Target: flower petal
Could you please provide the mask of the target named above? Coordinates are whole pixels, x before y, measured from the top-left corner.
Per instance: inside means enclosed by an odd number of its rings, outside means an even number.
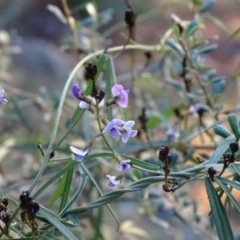
[[[120,93],[123,89],[123,86],[119,84],[115,84],[112,88],[111,90],[112,92],[113,97],[114,97],[118,95],[120,95]]]
[[[70,148],[73,154],[82,156],[86,156],[88,153],[88,149],[84,150],[81,150],[72,146],[70,146]]]
[[[98,106],[99,108],[103,107],[105,103],[105,102],[103,98],[99,104],[98,102]]]
[[[120,96],[121,96],[117,102],[119,105],[120,106],[124,108],[126,108],[128,105],[128,93],[124,90],[122,91],[121,92]]]
[[[103,133],[110,131],[113,127],[114,127],[124,124],[124,121],[120,119],[114,119],[108,123],[103,130],[102,134]]]
[[[122,133],[122,142],[125,143],[127,142],[130,136],[130,133],[129,133],[125,131],[125,132]]]
[[[123,128],[125,129],[132,128],[134,126],[135,122],[136,121],[127,121],[126,123],[125,121]]]
[[[83,101],[80,101],[79,106],[81,109],[88,109],[89,108],[89,104]]]
[[[81,97],[80,99],[79,94],[81,91],[80,87],[76,84],[75,83],[72,87],[72,93],[76,99],[77,98],[79,100],[81,100]]]
[[[131,137],[135,137],[137,135],[138,131],[139,130],[132,130],[130,135]]]
[[[115,138],[119,138],[121,136],[121,132],[117,129],[113,127],[110,131],[111,132],[111,136]]]
[[[120,183],[120,180],[116,180],[116,177],[115,176],[107,175],[106,176],[109,180],[110,181],[109,184],[110,187],[114,187]]]

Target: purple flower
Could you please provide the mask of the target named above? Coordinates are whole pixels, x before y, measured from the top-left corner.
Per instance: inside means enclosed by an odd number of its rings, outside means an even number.
[[[79,100],[81,100],[80,96],[79,96],[81,92],[81,91],[80,87],[76,84],[75,83],[72,87],[72,94],[75,95],[73,96]]]
[[[110,187],[114,187],[120,183],[120,180],[117,179],[117,177],[109,175],[107,175],[105,176],[109,179],[109,183],[108,186]]]
[[[4,99],[4,89],[0,89],[0,105],[6,105],[8,101],[5,97]]]
[[[103,133],[107,133],[106,132],[110,131],[111,136],[115,138],[117,138],[121,136],[121,133],[117,127],[125,123],[124,122],[124,121],[120,119],[114,119],[108,123],[103,130],[102,134]]]
[[[134,121],[128,121],[124,123],[123,127],[124,131],[122,131],[122,142],[125,143],[128,141],[129,137],[134,137],[136,136],[138,131],[136,130],[132,130],[132,128],[135,123]]]
[[[74,160],[78,162],[84,161],[83,160],[86,155],[87,157],[87,155],[89,151],[88,149],[84,150],[85,151],[76,148],[72,146],[70,146],[70,148],[72,152],[74,155]]]
[[[88,96],[89,101],[91,101],[91,105],[95,106],[99,105],[98,106],[100,109],[104,104],[105,102],[103,98],[100,103],[97,103],[96,99],[90,96]],[[79,106],[80,108],[85,109],[89,109],[90,104],[86,102],[82,101],[80,101]]]
[[[127,172],[131,169],[131,165],[129,164],[130,160],[123,160],[119,163],[118,168],[123,168],[121,169],[125,172]]]
[[[128,98],[129,90],[124,90],[123,86],[119,84],[115,84],[112,88],[111,90],[112,92],[113,97],[116,97],[116,103],[118,103],[118,105],[124,108],[126,108],[128,104]]]
[[[199,116],[198,112],[200,109],[200,105],[198,104],[194,104],[189,107],[189,112],[192,113],[192,114],[194,118],[198,118]]]
[[[180,136],[179,132],[177,132],[171,129],[170,129],[166,131],[166,134],[170,141],[171,139],[172,141],[180,137]]]

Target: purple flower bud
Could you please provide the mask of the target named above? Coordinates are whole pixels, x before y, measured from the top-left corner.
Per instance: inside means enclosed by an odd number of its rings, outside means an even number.
[[[171,129],[170,129],[166,131],[166,134],[169,139],[169,140],[174,141],[176,139],[180,137],[180,136],[179,132],[177,132]]]
[[[198,112],[200,108],[200,105],[198,104],[194,104],[189,107],[189,112],[192,113],[192,114],[194,118],[198,118],[199,116]]]
[[[4,99],[4,91],[5,93],[4,89],[0,89],[0,105],[6,105],[8,101],[5,97]]]
[[[74,160],[78,162],[84,161],[83,160],[87,155],[89,151],[88,149],[84,150],[85,151],[76,148],[72,146],[70,146],[70,148],[71,150],[74,155]]]
[[[130,160],[123,160],[118,164],[118,168],[123,168],[121,169],[125,172],[127,172],[131,169],[131,165],[129,164],[130,162]]]
[[[110,187],[114,187],[120,183],[120,179],[119,181],[116,176],[106,175],[106,176],[109,180],[109,182],[108,186]]]
[[[97,103],[96,99],[94,97],[88,96],[89,101],[91,101],[91,105],[95,106],[99,105],[98,106],[100,109],[104,104],[105,102],[103,98],[101,101],[102,102]],[[85,109],[89,109],[90,105],[89,103],[82,101],[80,101],[79,106],[80,108]]]
[[[72,87],[72,93],[76,99],[77,98],[79,100],[81,100],[80,95],[81,91],[80,87],[76,84],[75,83]]]
[[[116,97],[116,103],[120,106],[124,108],[126,108],[128,105],[128,98],[129,90],[124,90],[123,86],[119,84],[115,84],[112,88],[111,90],[112,92],[113,97]]]

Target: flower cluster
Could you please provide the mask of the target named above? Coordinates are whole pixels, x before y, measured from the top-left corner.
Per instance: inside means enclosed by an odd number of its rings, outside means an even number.
[[[111,90],[112,94],[112,98],[107,101],[106,105],[104,100],[105,94],[102,90],[98,91],[98,90],[93,92],[95,93],[90,96],[87,96],[83,93],[78,85],[74,84],[72,87],[72,94],[76,99],[80,100],[79,107],[83,109],[89,109],[93,113],[93,109],[97,107],[100,108],[104,106],[104,105],[109,106],[113,104],[118,104],[120,107],[125,108],[128,106],[128,98],[129,90],[125,90],[123,86],[119,84],[114,85]],[[132,129],[135,123],[134,121],[124,121],[121,119],[113,119],[105,125],[104,130],[103,128],[102,134],[109,132],[113,138],[117,138],[121,137],[123,143],[127,143],[130,137],[135,137],[138,131]],[[73,159],[78,162],[82,162],[89,152],[89,148],[86,148],[83,150],[78,149],[70,145],[70,149],[73,154]],[[131,161],[127,159],[121,159],[117,167],[122,170],[124,173],[128,172],[131,168]],[[122,175],[115,177],[117,176],[106,175],[109,180],[109,186],[113,187],[117,185],[121,182]],[[99,89],[96,87],[95,85],[95,89]]]
[[[6,105],[8,101],[5,97],[4,99],[4,91],[5,93],[4,89],[0,89],[0,105]]]

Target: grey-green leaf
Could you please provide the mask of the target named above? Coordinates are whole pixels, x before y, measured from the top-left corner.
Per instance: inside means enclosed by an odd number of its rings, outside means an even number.
[[[235,114],[231,114],[228,118],[228,121],[235,136],[238,141],[240,137],[239,125],[237,116]]]
[[[224,138],[226,138],[230,136],[231,134],[225,127],[219,124],[215,126],[214,125],[214,130],[215,134],[216,134]]]
[[[219,239],[220,240],[232,240],[234,239],[232,230],[225,210],[210,179],[211,178],[206,178],[205,181],[206,188],[211,208],[213,219],[216,226],[217,232]]]
[[[59,230],[66,238],[66,239],[71,240],[78,240],[70,230],[63,224],[53,215],[49,212],[42,206],[41,205],[39,212],[39,214],[49,221],[55,228]]]

